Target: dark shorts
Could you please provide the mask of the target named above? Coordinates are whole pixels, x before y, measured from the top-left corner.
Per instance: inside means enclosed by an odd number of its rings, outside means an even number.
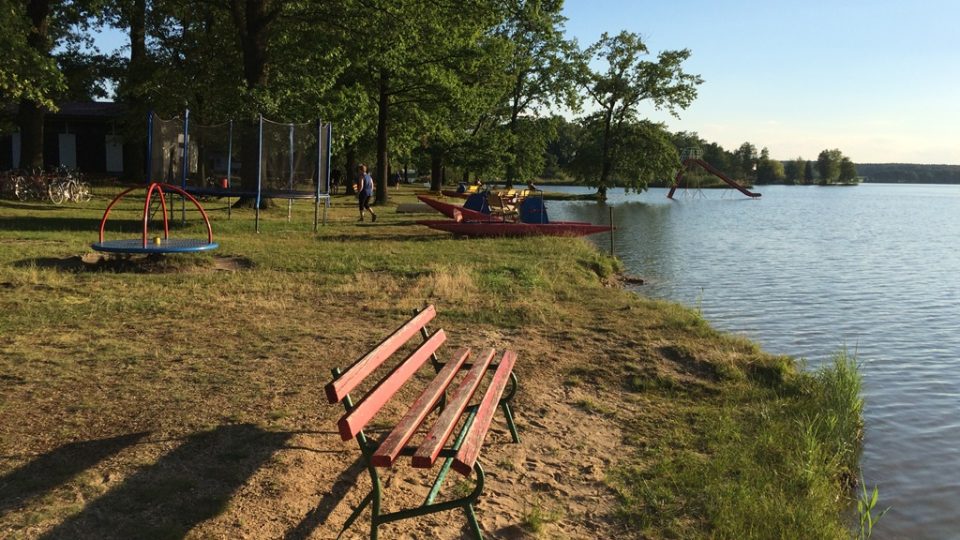
[[[370,202],[372,195],[366,194],[362,192],[358,195],[359,209],[362,210],[366,209],[369,210],[370,208]]]

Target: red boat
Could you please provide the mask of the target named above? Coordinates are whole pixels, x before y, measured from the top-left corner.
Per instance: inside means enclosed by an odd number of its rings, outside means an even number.
[[[579,222],[565,222],[531,223],[495,221],[477,221],[423,220],[416,223],[438,230],[441,230],[464,236],[477,237],[517,237],[540,236],[566,236],[571,237],[582,236],[610,231],[613,227]]]
[[[467,220],[470,221],[494,221],[501,222],[505,220],[501,217],[497,217],[476,210],[468,209],[458,205],[447,203],[422,195],[417,195],[417,198],[422,202],[441,213],[447,217],[459,221]]]

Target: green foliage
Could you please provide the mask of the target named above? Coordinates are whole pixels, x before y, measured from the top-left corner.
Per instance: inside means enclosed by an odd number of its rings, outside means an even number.
[[[604,139],[603,132],[604,128],[603,119],[598,114],[587,118],[582,126],[580,146],[570,168],[577,178],[601,189],[617,185],[642,192],[653,181],[671,177],[675,173],[679,164],[679,155],[663,125],[647,121],[640,121],[625,123],[618,127],[616,138]],[[600,182],[604,159],[607,163],[607,181]],[[606,157],[603,149],[606,143]]]
[[[668,150],[668,139],[661,129],[652,129],[656,124],[638,122],[638,107],[646,102],[659,109],[664,109],[674,116],[691,104],[697,93],[696,87],[703,82],[701,77],[683,72],[681,64],[691,55],[689,50],[664,51],[659,53],[656,61],[644,60],[649,51],[639,35],[624,31],[614,37],[605,32],[598,41],[585,50],[585,57],[604,66],[596,71],[588,70],[584,75],[581,83],[588,95],[600,110],[586,119],[584,124],[595,133],[587,141],[596,157],[592,164],[582,160],[576,169],[580,178],[595,186],[602,196],[611,184],[616,170],[629,171],[623,179],[631,187],[642,190],[653,173],[662,171],[665,164],[672,159],[676,167],[675,149]],[[651,135],[657,135],[648,141],[644,150],[631,152],[625,147],[618,153],[614,147],[620,139],[631,138],[633,142]],[[654,164],[637,171],[637,164],[645,159]]]
[[[839,182],[844,183],[851,183],[857,181],[857,172],[855,164],[847,157],[842,157],[840,164]]]
[[[561,15],[563,2],[558,0],[510,0],[504,4],[504,16],[494,34],[510,46],[505,59],[503,84],[495,115],[502,118],[502,125],[509,135],[509,145],[507,149],[506,180],[510,185],[518,179],[529,178],[542,173],[544,150],[549,133],[533,132],[526,128],[532,123],[524,121],[524,117],[537,118],[543,109],[559,104],[575,110],[579,105],[580,97],[576,90],[577,73],[582,69],[582,62],[574,42],[565,39],[563,26],[566,19]]]
[[[801,156],[796,159],[785,163],[785,180],[787,184],[800,184],[804,183],[803,174],[805,163]]]
[[[857,501],[858,527],[856,540],[867,540],[871,538],[874,525],[889,511],[889,507],[880,512],[877,516],[874,516],[874,511],[878,502],[879,494],[878,486],[874,486],[872,492],[868,491],[865,481],[861,474],[860,481],[860,490]]]
[[[857,164],[858,173],[865,177],[867,182],[897,183],[937,183],[960,184],[960,165],[909,164],[899,163],[888,163],[886,164]]]
[[[816,164],[820,185],[824,185],[836,183],[839,179],[840,175],[840,165],[843,155],[839,149],[834,149],[830,150],[822,150],[818,156]]]
[[[770,158],[768,149],[764,148],[757,163],[757,171],[756,175],[758,183],[780,183],[784,181],[786,177],[784,166],[782,162]]]
[[[65,88],[65,81],[50,53],[53,43],[47,43],[44,48],[39,48],[29,41],[28,37],[33,33],[33,27],[26,13],[26,2],[4,2],[0,11],[0,48],[4,53],[4,60],[0,65],[0,104],[8,104],[24,99],[32,100],[49,108],[54,108],[52,97]]]
[[[805,164],[804,169],[804,176],[803,176],[805,184],[812,184],[815,178],[813,165],[812,161],[807,160]]]

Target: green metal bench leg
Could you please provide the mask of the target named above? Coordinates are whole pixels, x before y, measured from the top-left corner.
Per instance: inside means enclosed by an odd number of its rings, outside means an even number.
[[[466,515],[467,520],[474,535],[477,540],[483,540],[482,533],[474,510],[472,504],[469,504],[463,507]]]
[[[367,506],[371,503],[373,497],[373,493],[372,491],[366,495],[359,505],[355,508],[342,527],[341,530],[337,536],[338,539],[343,535],[356,520]]]
[[[517,430],[510,405],[518,387],[518,380],[515,374],[512,371],[510,374],[511,386],[507,395],[500,400],[501,407],[505,417],[512,439],[514,443],[519,443],[520,439]]]
[[[511,434],[512,439],[514,443],[519,443],[520,439],[517,430],[513,417],[511,408],[508,403],[503,403],[501,407],[505,416],[508,428]]]
[[[439,493],[441,487],[452,465],[454,458],[446,458],[423,504],[428,505],[432,504]],[[463,427],[453,445],[452,450],[459,450],[462,445],[466,435],[476,416],[476,408],[468,412]]]
[[[371,532],[370,536],[371,540],[377,540],[378,536],[378,528],[381,523],[380,517],[381,493],[381,486],[378,478],[374,478],[374,485],[371,520]]]

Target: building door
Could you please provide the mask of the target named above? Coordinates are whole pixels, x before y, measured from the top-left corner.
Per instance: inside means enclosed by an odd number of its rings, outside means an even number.
[[[14,132],[11,137],[11,148],[12,152],[11,167],[13,169],[18,169],[19,167],[21,155],[21,134],[18,132]]]
[[[76,141],[76,135],[69,133],[61,133],[59,136],[59,165],[72,169],[76,168],[77,164]]]
[[[118,135],[105,135],[106,171],[112,173],[123,173],[123,144],[122,137]]]

